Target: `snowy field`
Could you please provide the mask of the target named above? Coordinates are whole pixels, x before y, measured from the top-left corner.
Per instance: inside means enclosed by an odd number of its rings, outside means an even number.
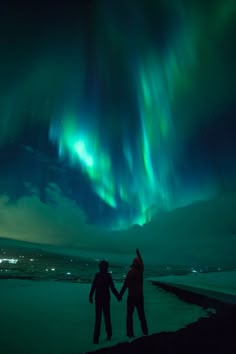
[[[167,284],[175,286],[179,288],[187,290],[221,300],[225,302],[236,303],[236,271],[232,271],[230,272],[201,273],[192,273],[187,275],[177,276],[149,277],[149,280]]]
[[[90,284],[58,282],[52,281],[0,280],[0,314],[1,354],[77,354],[126,341],[125,330],[126,301],[118,302],[112,295],[111,308],[113,331],[113,337],[111,342],[106,342],[103,324],[99,345],[92,345],[94,318],[94,305],[89,304],[88,299]],[[201,317],[206,316],[206,312],[201,307],[184,303],[174,295],[145,282],[145,305],[150,334],[165,331],[174,331],[185,326],[190,323],[196,321]],[[136,336],[141,335],[138,321],[135,313],[135,330]],[[117,284],[118,291],[122,284]]]

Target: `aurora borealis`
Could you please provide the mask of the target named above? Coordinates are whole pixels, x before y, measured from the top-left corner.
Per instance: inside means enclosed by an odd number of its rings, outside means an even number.
[[[235,45],[236,4],[235,0],[186,1],[124,0],[120,1],[100,0],[83,0],[73,7],[49,4],[43,8],[4,6],[1,13],[0,125],[0,141],[2,173],[0,187],[1,195],[9,197],[9,203],[15,203],[24,196],[38,194],[41,204],[57,203],[50,199],[48,191],[52,185],[60,190],[62,197],[75,201],[77,207],[85,216],[86,223],[110,229],[126,229],[135,224],[142,225],[150,221],[153,215],[160,210],[169,210],[201,200],[206,200],[235,185],[236,148],[235,129],[236,56]]]

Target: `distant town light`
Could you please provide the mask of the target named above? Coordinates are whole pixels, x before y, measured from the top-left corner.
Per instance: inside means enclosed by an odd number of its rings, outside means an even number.
[[[68,272],[65,274],[70,275],[71,275],[71,272]]]
[[[55,268],[51,268],[51,271],[55,271]]]
[[[18,259],[10,258],[11,259],[5,258],[1,259],[0,258],[0,263],[5,262],[12,264],[16,264],[18,261]]]

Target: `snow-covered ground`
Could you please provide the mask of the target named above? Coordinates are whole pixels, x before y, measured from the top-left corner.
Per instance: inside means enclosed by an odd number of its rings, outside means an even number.
[[[232,271],[230,272],[201,273],[192,273],[187,275],[175,276],[151,277],[149,280],[163,283],[175,286],[179,288],[188,290],[197,293],[209,296],[223,301],[232,303],[236,303],[236,271]]]
[[[102,331],[99,345],[92,345],[94,318],[94,306],[88,302],[89,284],[48,281],[0,280],[0,313],[1,353],[6,354],[76,354],[126,341],[125,330],[126,301],[118,302],[112,295],[111,308],[113,331],[113,337],[111,342],[107,343],[105,339],[104,325],[102,323]],[[207,315],[201,307],[182,302],[174,295],[158,288],[145,281],[145,305],[150,334],[165,331],[174,331]],[[138,319],[135,313],[135,330],[136,336],[141,335]],[[118,291],[122,284],[117,284]]]

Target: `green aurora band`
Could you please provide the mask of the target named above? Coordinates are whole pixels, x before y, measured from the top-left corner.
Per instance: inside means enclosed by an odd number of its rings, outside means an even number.
[[[77,105],[66,107],[63,113],[52,124],[50,136],[53,141],[57,141],[59,148],[59,154],[62,158],[68,156],[72,165],[80,167],[90,180],[94,191],[109,206],[117,209],[117,216],[122,205],[130,205],[130,212],[116,221],[115,228],[127,227],[134,223],[142,225],[148,221],[151,216],[149,212],[153,205],[167,209],[174,207],[178,204],[173,198],[173,185],[178,184],[178,178],[175,174],[175,162],[181,149],[181,137],[179,140],[177,132],[181,125],[174,120],[181,115],[178,104],[186,99],[193,86],[193,82],[198,85],[197,73],[200,65],[208,65],[209,60],[215,65],[219,64],[213,57],[221,31],[234,19],[236,1],[216,1],[213,6],[209,7],[210,15],[199,11],[194,1],[187,9],[183,6],[175,7],[175,11],[177,26],[162,48],[156,47],[149,30],[143,24],[142,37],[128,32],[127,22],[119,22],[119,14],[112,13],[109,18],[104,17],[109,10],[100,9],[101,14],[100,33],[97,34],[98,42],[102,40],[102,48],[93,59],[94,70],[97,77],[97,98],[93,92],[87,99],[89,106],[93,106],[93,111],[89,114],[83,109],[82,94]],[[99,95],[104,95],[107,100],[103,77],[99,83],[99,78],[106,76],[108,89],[114,85],[112,72],[113,60],[119,61],[118,66],[123,68],[123,81],[118,90],[127,92],[127,85],[131,92],[129,96],[135,98],[136,110],[123,109],[124,104],[117,99],[105,112],[107,117],[103,118],[104,113],[99,107]],[[135,118],[139,125],[135,126],[135,139],[131,144],[125,131],[124,122],[127,116],[130,123]],[[109,140],[106,135],[116,134],[119,128],[119,148],[114,156],[111,152]],[[123,123],[123,128],[118,127],[114,122],[113,133],[109,132],[106,126],[108,120]],[[147,21],[139,8],[139,22],[132,18],[132,25],[137,26]],[[186,122],[189,130],[194,128],[194,123]],[[127,102],[130,98],[118,93]],[[83,73],[80,85],[83,92]],[[114,49],[119,58],[114,59]],[[117,173],[117,166],[123,170]],[[95,48],[99,48],[99,44],[95,43]],[[109,130],[113,123],[108,123]],[[117,161],[122,161],[121,167]],[[152,3],[155,11],[155,2]],[[104,55],[104,63],[101,62]],[[122,109],[117,109],[121,105]]]
[[[112,210],[111,229],[127,228],[134,224],[144,225],[157,210],[168,210],[201,198],[209,198],[216,190],[214,182],[209,176],[191,191],[185,187],[178,170],[186,144],[204,124],[208,112],[219,110],[232,102],[236,91],[236,74],[233,43],[236,13],[236,0],[212,0],[126,1],[94,0],[85,25],[81,26],[82,16],[77,22],[75,28],[64,33],[65,39],[64,43],[58,34],[57,43],[52,35],[44,38],[35,60],[25,62],[25,70],[10,83],[10,78],[5,86],[1,86],[0,105],[1,109],[0,144],[21,135],[26,126],[37,124],[48,128],[50,142],[56,146],[61,162],[68,161],[72,169],[77,169],[89,183],[93,192],[98,198],[93,203],[99,217],[100,204],[104,204]],[[23,65],[24,59],[18,65]]]

